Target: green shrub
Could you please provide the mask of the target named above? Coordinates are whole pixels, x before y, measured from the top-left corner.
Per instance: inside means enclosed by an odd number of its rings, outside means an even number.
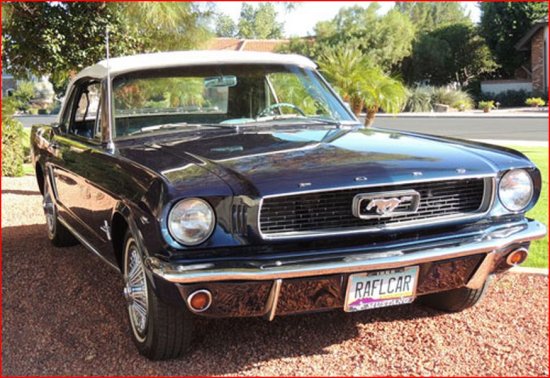
[[[539,97],[531,97],[533,98],[528,98],[525,102],[526,105],[531,106],[538,107],[543,106],[547,103],[541,98]]]
[[[2,122],[12,117],[17,109],[17,104],[14,98],[12,97],[6,97],[2,98]]]
[[[31,143],[30,139],[31,129],[27,128],[26,129],[24,128],[22,133],[21,144],[23,149],[24,163],[30,163],[31,161]]]
[[[486,109],[490,110],[494,108],[495,107],[495,103],[493,100],[489,100],[487,101],[480,101],[478,104],[478,108],[481,109]]]
[[[433,87],[425,86],[419,86],[408,90],[408,96],[407,101],[405,107],[405,111],[414,112],[429,112],[433,110],[431,102],[432,102]]]
[[[17,87],[12,96],[18,109],[23,111],[27,111],[30,107],[30,101],[34,96],[35,91],[34,90],[34,86],[32,82],[28,81],[22,81],[17,83]]]
[[[2,176],[9,176],[14,177],[23,175],[24,151],[22,140],[24,136],[23,127],[21,123],[12,118],[6,117],[8,118],[2,120]]]
[[[447,105],[451,107],[463,110],[472,109],[474,106],[474,102],[471,96],[467,92],[460,90],[449,89],[444,87],[438,87],[433,90],[432,101],[433,104],[440,104]]]
[[[479,100],[486,100],[490,99],[495,101],[499,103],[499,107],[520,107],[525,106],[527,99],[531,97],[540,97],[543,101],[547,101],[547,94],[542,94],[533,92],[529,92],[524,90],[509,90],[498,94],[492,93],[484,93],[480,96]]]

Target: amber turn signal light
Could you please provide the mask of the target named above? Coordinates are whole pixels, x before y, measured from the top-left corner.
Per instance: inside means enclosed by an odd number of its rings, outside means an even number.
[[[206,311],[210,306],[212,302],[212,297],[211,293],[207,290],[198,290],[194,292],[188,296],[187,301],[189,308],[194,312],[198,313]]]
[[[508,255],[506,261],[508,265],[513,266],[519,265],[525,261],[528,255],[528,251],[524,248],[520,248],[520,249],[515,250]]]

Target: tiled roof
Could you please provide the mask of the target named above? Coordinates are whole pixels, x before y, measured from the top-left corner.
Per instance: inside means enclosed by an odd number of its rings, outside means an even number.
[[[525,51],[530,49],[531,48],[530,43],[531,39],[535,34],[540,29],[548,25],[548,18],[546,17],[535,22],[531,29],[524,35],[520,41],[516,43],[515,48],[519,51]]]
[[[206,49],[211,50],[224,50],[243,51],[274,52],[280,46],[288,43],[290,41],[286,39],[264,39],[260,40],[250,39],[226,38],[215,38],[207,42]]]

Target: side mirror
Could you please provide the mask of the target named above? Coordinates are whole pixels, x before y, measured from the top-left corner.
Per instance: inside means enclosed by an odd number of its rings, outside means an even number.
[[[67,131],[67,126],[63,124],[59,124],[55,123],[56,124],[52,124],[51,126],[55,134],[59,135],[62,134],[66,134],[68,130]]]

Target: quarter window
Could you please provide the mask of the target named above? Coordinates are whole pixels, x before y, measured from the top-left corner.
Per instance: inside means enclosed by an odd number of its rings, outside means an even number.
[[[69,131],[72,134],[91,139],[94,137],[100,101],[100,84],[96,82],[82,85],[77,93],[76,105],[74,109],[73,118]]]

